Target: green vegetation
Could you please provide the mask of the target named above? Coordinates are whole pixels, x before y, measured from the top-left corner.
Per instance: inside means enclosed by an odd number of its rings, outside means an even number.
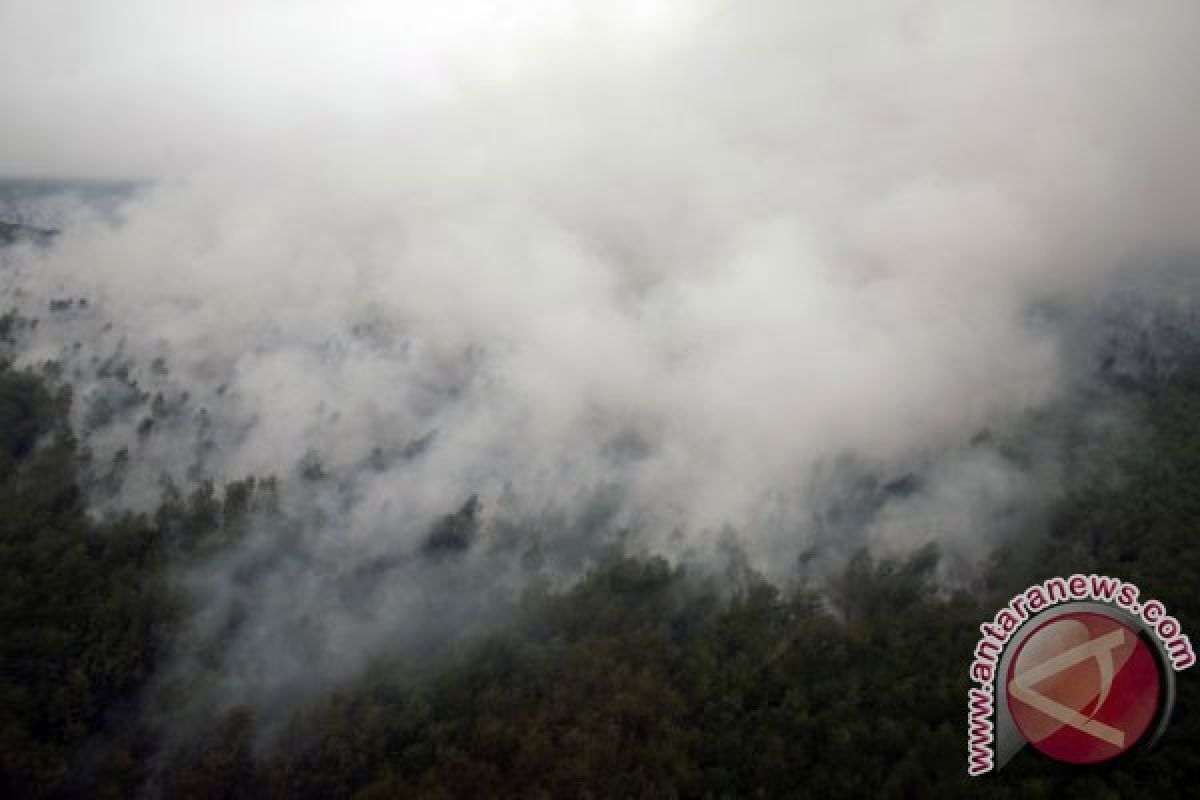
[[[50,395],[38,376],[4,368],[0,378],[0,631],[0,796],[44,795],[72,784],[85,760],[102,756],[88,747],[96,737],[126,723],[137,695],[160,657],[171,610],[162,578],[165,553],[159,531],[146,519],[127,515],[100,526],[88,521],[75,480],[75,443],[65,423],[68,394]],[[119,761],[132,759],[129,754],[111,753]]]
[[[17,243],[23,241],[28,241],[38,243],[44,243],[54,238],[59,232],[53,229],[34,226],[10,221],[0,220],[0,245]]]
[[[512,625],[442,656],[419,675],[399,660],[377,664],[354,684],[300,708],[270,746],[261,746],[253,713],[245,708],[213,712],[194,737],[168,744],[157,727],[166,708],[151,677],[165,662],[182,610],[164,575],[169,563],[221,547],[248,510],[271,514],[275,485],[247,480],[218,491],[206,485],[186,498],[171,490],[157,515],[89,521],[76,482],[76,446],[64,421],[70,397],[51,393],[39,375],[3,368],[0,379],[0,796],[125,797],[143,788],[172,797],[898,797],[1095,798],[1185,794],[1200,770],[1200,690],[1189,672],[1180,675],[1177,717],[1158,748],[1146,755],[1089,770],[1065,768],[1026,751],[998,775],[974,781],[965,778],[967,667],[980,624],[1015,591],[1052,574],[1097,571],[1130,579],[1164,601],[1186,626],[1200,624],[1200,541],[1193,530],[1200,513],[1200,375],[1185,376],[1135,395],[1151,423],[1149,450],[1133,455],[1119,488],[1083,488],[1063,500],[1047,535],[998,550],[985,586],[973,594],[940,592],[931,580],[938,553],[926,549],[901,562],[874,562],[863,554],[849,562],[833,594],[838,606],[807,590],[781,591],[748,573],[731,589],[654,559],[612,558],[567,590],[530,589]],[[474,508],[449,516],[434,541],[451,558]]]

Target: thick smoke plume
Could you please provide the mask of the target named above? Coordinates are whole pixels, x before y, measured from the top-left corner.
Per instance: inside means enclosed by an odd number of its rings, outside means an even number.
[[[52,245],[9,248],[3,273],[4,302],[43,317],[18,354],[23,363],[58,360],[76,388],[76,420],[99,468],[120,505],[153,508],[165,474],[178,484],[277,473],[293,531],[264,526],[231,551],[181,577],[203,603],[195,624],[202,638],[240,615],[222,680],[241,699],[352,671],[387,643],[411,642],[455,618],[476,619],[530,567],[479,545],[452,559],[427,557],[430,532],[452,511],[493,542],[509,537],[570,573],[601,540],[705,563],[735,542],[751,565],[787,581],[810,554],[861,545],[892,553],[933,541],[968,565],[1064,477],[1048,446],[1016,461],[994,443],[1057,407],[1084,378],[1073,355],[1089,347],[1082,320],[1140,267],[1195,249],[1200,232],[1200,188],[1193,150],[1200,139],[1200,6],[1191,3],[889,2],[855,10],[825,3],[646,2],[409,3],[255,2],[193,4],[149,1],[0,3],[0,169],[11,173],[144,179],[116,212],[49,202],[43,210],[65,229]]]

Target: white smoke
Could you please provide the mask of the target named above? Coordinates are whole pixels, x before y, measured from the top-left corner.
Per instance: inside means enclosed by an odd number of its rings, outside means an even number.
[[[488,518],[525,518],[612,501],[609,529],[635,529],[636,547],[683,557],[717,553],[732,525],[753,565],[783,577],[829,526],[825,490],[846,463],[885,482],[920,472],[919,486],[877,494],[859,535],[885,552],[938,540],[967,560],[983,556],[996,516],[1042,492],[1055,468],[1018,469],[977,440],[1053,405],[1069,387],[1059,333],[1033,319],[1038,304],[1089,304],[1145,248],[1186,250],[1199,244],[1200,186],[1192,152],[1199,135],[1200,7],[1190,3],[889,2],[864,10],[794,2],[523,3],[252,2],[195,4],[146,2],[0,4],[0,165],[12,172],[153,177],[123,208],[120,222],[76,220],[50,249],[24,248],[6,255],[5,299],[34,308],[62,296],[89,300],[40,324],[22,360],[62,359],[79,382],[79,424],[104,391],[94,367],[117,352],[141,391],[188,409],[139,437],[145,406],[119,407],[90,440],[100,461],[129,446],[123,502],[153,505],[160,477],[290,473],[314,457],[346,482],[329,522],[304,535],[311,565],[281,567],[253,585],[240,676],[269,682],[253,664],[284,652],[296,615],[320,619],[325,652],[370,651],[413,611],[414,588],[381,590],[364,612],[330,595],[341,564],[418,552],[432,522],[477,493]],[[240,591],[223,561],[201,578],[216,608]],[[272,547],[265,531],[228,563]]]

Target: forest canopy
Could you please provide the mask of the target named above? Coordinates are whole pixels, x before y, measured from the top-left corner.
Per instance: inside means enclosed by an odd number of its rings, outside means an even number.
[[[274,485],[253,479],[168,497],[155,515],[88,516],[76,478],[78,446],[66,422],[71,396],[36,371],[5,367],[0,375],[0,576],[5,588],[0,619],[0,793],[7,797],[124,797],[146,790],[174,797],[962,797],[1116,797],[1186,791],[1197,769],[1197,689],[1189,674],[1181,675],[1175,720],[1153,752],[1082,772],[1025,752],[997,775],[968,782],[964,768],[967,665],[980,623],[1015,590],[1050,574],[1093,571],[1118,575],[1167,600],[1183,622],[1200,617],[1200,546],[1191,527],[1200,512],[1200,373],[1188,372],[1131,391],[1150,426],[1148,450],[1129,454],[1129,472],[1117,487],[1085,487],[1058,502],[1049,528],[998,547],[981,585],[949,592],[934,579],[939,553],[931,547],[899,560],[876,560],[861,551],[826,590],[777,588],[747,569],[730,585],[658,558],[610,552],[570,586],[528,588],[509,623],[458,642],[418,664],[400,654],[378,660],[351,682],[298,705],[267,727],[250,707],[208,708],[184,739],[172,733],[183,684],[158,680],[187,612],[186,599],[168,578],[173,564],[225,546],[247,513],[272,514]],[[474,511],[472,503],[438,525],[430,546],[449,547]]]

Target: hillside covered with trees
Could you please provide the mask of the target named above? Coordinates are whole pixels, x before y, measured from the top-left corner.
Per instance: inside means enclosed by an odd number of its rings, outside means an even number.
[[[1200,604],[1200,102],[1200,3],[944,1],[863,4],[718,0],[340,1],[0,0],[0,639],[0,798],[244,799],[975,798],[994,800],[1195,796],[1200,777]],[[1083,574],[1089,590],[1155,625],[1136,641],[1100,614],[1047,621],[1033,585]],[[977,644],[996,629],[1022,644],[995,665]],[[998,754],[985,750],[987,681],[996,682]],[[1118,758],[1084,767],[1054,761],[1023,741],[1085,761],[1129,745]],[[1005,766],[974,779],[993,753]]]
[[[168,659],[187,605],[168,578],[170,566],[224,546],[248,513],[271,513],[273,484],[251,480],[167,496],[157,514],[89,519],[75,473],[80,453],[65,420],[72,398],[38,373],[5,367],[0,375],[0,628],[0,794],[6,797],[126,797],[143,792],[174,797],[1118,797],[1184,794],[1200,769],[1198,691],[1190,673],[1181,674],[1175,720],[1153,753],[1088,770],[1061,767],[1027,751],[998,774],[977,781],[965,778],[967,666],[979,624],[1015,591],[1050,574],[1094,571],[1121,576],[1167,602],[1186,626],[1200,618],[1200,543],[1193,530],[1200,506],[1200,375],[1189,371],[1126,391],[1147,419],[1149,447],[1125,458],[1127,474],[1117,487],[1084,488],[1061,500],[1048,529],[998,547],[984,586],[950,593],[932,581],[939,554],[929,547],[900,562],[874,561],[861,552],[825,590],[780,590],[749,571],[720,582],[659,560],[612,554],[568,588],[529,587],[511,623],[443,650],[417,667],[400,657],[379,660],[354,682],[294,709],[267,728],[249,708],[210,708],[185,738],[170,732],[188,686],[154,679]]]

